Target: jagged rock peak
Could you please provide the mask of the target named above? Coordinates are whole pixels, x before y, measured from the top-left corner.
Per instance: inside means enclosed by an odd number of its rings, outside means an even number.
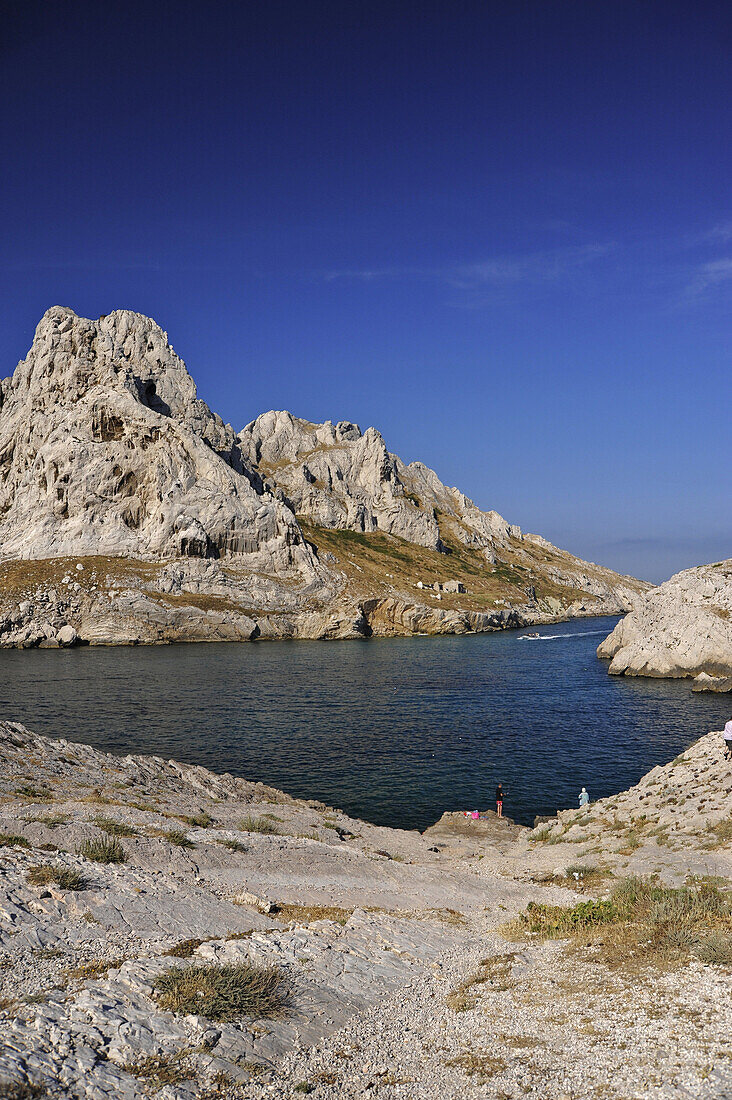
[[[381,531],[436,550],[445,550],[440,522],[457,541],[486,550],[491,561],[493,544],[522,536],[519,528],[508,524],[497,512],[483,512],[459,490],[446,487],[431,469],[419,461],[407,464],[388,450],[381,434],[372,426],[362,433],[357,425],[349,421],[314,423],[293,417],[289,412],[273,411],[261,415],[238,434],[243,456],[267,480],[281,488],[297,512],[318,524],[367,532]]]
[[[99,554],[146,557],[246,555],[253,567],[281,573],[295,566],[312,570],[315,564],[289,508],[263,490],[259,477],[244,466],[234,432],[197,397],[195,384],[161,328],[150,318],[122,309],[95,321],[78,317],[71,309],[53,307],[41,318],[29,354],[3,384],[0,417],[0,557],[38,558],[70,554]]]

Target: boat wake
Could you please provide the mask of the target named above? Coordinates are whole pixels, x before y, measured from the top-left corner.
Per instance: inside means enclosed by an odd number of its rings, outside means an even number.
[[[560,634],[546,635],[541,635],[527,634],[518,636],[520,640],[543,641],[578,637],[603,634],[608,632],[604,630],[598,630],[579,632],[569,632]]]

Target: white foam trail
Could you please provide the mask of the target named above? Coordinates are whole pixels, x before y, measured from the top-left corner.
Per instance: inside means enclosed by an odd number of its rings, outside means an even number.
[[[550,635],[541,635],[537,637],[533,637],[529,635],[523,635],[519,636],[519,640],[543,641],[586,636],[602,634],[606,634],[607,630],[593,630],[595,631],[578,632]]]

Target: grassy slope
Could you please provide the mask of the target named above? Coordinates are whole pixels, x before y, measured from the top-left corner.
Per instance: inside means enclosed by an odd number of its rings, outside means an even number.
[[[480,551],[465,546],[453,537],[443,539],[453,552],[445,554],[411,543],[397,536],[325,528],[312,524],[300,515],[298,519],[307,539],[315,545],[320,553],[329,552],[336,558],[336,567],[347,574],[350,589],[357,597],[399,595],[417,602],[437,604],[435,596],[415,586],[420,579],[424,584],[457,580],[465,584],[466,594],[442,593],[441,607],[472,610],[492,610],[501,599],[512,605],[525,605],[529,600],[527,588],[534,585],[538,599],[554,596],[567,604],[588,596],[580,589],[559,585],[549,580],[544,570],[547,562],[566,567],[566,561],[540,547],[513,541],[504,561],[492,566],[487,563]]]

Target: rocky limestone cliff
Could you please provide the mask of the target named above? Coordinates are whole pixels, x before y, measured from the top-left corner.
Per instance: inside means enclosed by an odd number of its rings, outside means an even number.
[[[375,428],[362,433],[353,423],[313,425],[285,413],[266,413],[238,434],[197,397],[195,384],[161,328],[153,320],[123,309],[93,322],[57,306],[42,317],[28,355],[0,386],[0,645],[58,645],[286,637],[357,637],[371,634],[464,632],[627,610],[646,585],[577,559],[480,508],[420,463],[405,464],[388,450]]]
[[[639,600],[632,612],[620,622],[598,648],[598,656],[611,659],[610,674],[663,677],[696,677],[695,687],[704,690],[730,690],[732,681],[732,559],[710,565],[697,567],[680,572]]]
[[[57,307],[48,311],[38,325],[30,353],[3,384],[0,418],[0,552],[4,557],[37,558],[74,554],[214,558],[233,554],[247,558],[252,567],[281,572],[297,569],[314,573],[315,562],[289,509],[264,490],[243,466],[234,432],[197,397],[194,381],[156,323],[130,311],[117,311],[96,321],[79,318],[70,310]]]
[[[442,552],[446,548],[441,536],[440,519],[460,542],[485,550],[488,562],[496,561],[493,545],[505,545],[511,536],[521,539],[520,527],[510,525],[495,511],[483,512],[457,489],[446,487],[433,471],[418,461],[407,465],[388,451],[380,433],[372,426],[364,433],[352,422],[313,424],[282,411],[272,411],[259,416],[239,434],[241,449],[249,463],[267,480],[284,491],[296,512],[323,526],[368,532],[381,531]]]

